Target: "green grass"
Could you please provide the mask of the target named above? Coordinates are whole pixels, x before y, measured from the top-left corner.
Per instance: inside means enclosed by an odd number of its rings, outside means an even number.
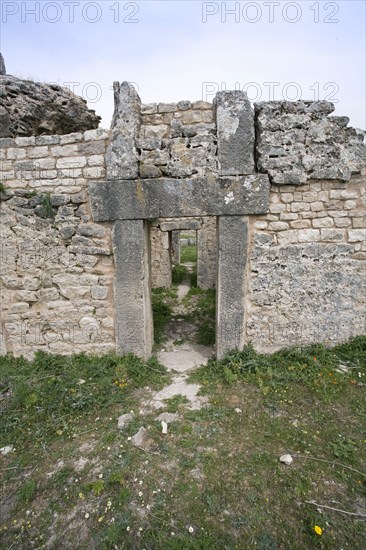
[[[155,360],[145,362],[133,356],[67,357],[38,354],[33,362],[7,357],[1,357],[1,447],[14,444],[15,450],[2,458],[0,473],[2,482],[0,535],[2,548],[125,549],[223,549],[248,548],[288,550],[350,548],[363,549],[366,535],[365,509],[366,481],[365,426],[366,337],[359,337],[331,349],[319,345],[283,350],[271,355],[258,354],[250,346],[198,370],[191,379],[201,383],[210,403],[201,410],[189,410],[182,395],[169,399],[164,410],[179,413],[179,420],[169,424],[168,435],[162,435],[156,412],[140,412],[147,404],[146,385],[160,388],[169,381],[165,371]],[[142,426],[146,428],[150,442],[148,452],[133,446],[130,439]],[[122,430],[117,428],[117,416],[132,410],[135,414],[132,423]],[[290,452],[295,460],[291,466],[280,464],[279,456]],[[353,516],[312,505],[311,501],[359,515]],[[349,367],[347,374],[337,373],[339,362]],[[316,535],[315,525],[322,527],[322,535]]]
[[[41,209],[41,213],[42,217],[52,219],[55,217],[55,211],[52,205],[50,197],[50,193],[46,193],[42,195],[42,198],[40,203]]]
[[[176,289],[158,288],[154,288],[152,291],[152,305],[154,329],[154,338],[155,344],[161,344],[164,340],[164,330],[172,315],[172,305],[176,298]]]
[[[192,286],[187,295],[184,299],[184,303],[189,306],[193,297],[195,298],[193,310],[187,316],[192,322],[196,324],[198,328],[197,337],[197,343],[204,345],[214,345],[215,341],[215,322],[216,300],[216,295],[215,290],[211,289],[205,290]]]
[[[188,273],[187,269],[184,265],[180,264],[177,264],[173,266],[172,271],[172,283],[176,285],[182,283],[185,278],[187,277]]]
[[[97,416],[113,406],[124,402],[131,390],[149,385],[159,387],[168,380],[165,369],[154,357],[146,362],[130,354],[125,356],[108,355],[100,357],[81,354],[72,356],[50,355],[38,351],[33,361],[5,356],[0,356],[0,392],[7,397],[0,401],[0,408],[2,419],[0,437],[0,447],[7,445],[9,441],[25,448],[33,448],[35,441],[38,449],[51,441],[78,433],[82,428],[84,422],[92,414]]]
[[[196,376],[202,380],[214,383],[219,381],[231,384],[241,381],[254,383],[260,387],[263,393],[268,394],[286,391],[290,383],[310,388],[325,399],[329,399],[339,391],[340,382],[345,376],[337,370],[338,365],[342,362],[353,371],[357,368],[361,378],[365,377],[366,359],[366,337],[360,336],[345,344],[341,344],[331,349],[321,345],[312,345],[300,348],[292,348],[284,349],[270,355],[257,353],[251,345],[246,346],[242,351],[233,351],[222,361],[210,361],[208,365],[200,370]]]
[[[181,263],[192,262],[196,262],[197,260],[197,246],[195,245],[191,245],[187,246],[182,246],[180,250],[181,254],[180,255],[181,259]]]

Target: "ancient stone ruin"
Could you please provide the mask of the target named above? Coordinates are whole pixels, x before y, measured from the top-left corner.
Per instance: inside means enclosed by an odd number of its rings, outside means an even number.
[[[86,101],[82,98],[77,96],[68,89],[55,84],[49,84],[20,79],[6,74],[4,59],[0,53],[0,138],[10,138],[19,136],[60,135],[84,131],[97,128],[101,119],[96,115],[94,110],[88,109]]]
[[[63,134],[30,136],[0,139],[3,184],[1,212],[1,266],[2,298],[1,353],[32,355],[37,348],[58,353],[118,351],[147,357],[152,353],[153,337],[151,286],[171,285],[171,263],[180,230],[195,229],[198,243],[198,284],[203,288],[217,287],[216,356],[222,358],[229,349],[241,348],[250,341],[258,351],[270,351],[286,346],[321,342],[333,344],[365,332],[365,149],[362,132],[348,127],[348,118],[329,116],[335,107],[327,101],[268,102],[251,105],[244,92],[218,92],[213,104],[200,101],[143,105],[132,85],[115,83],[115,110],[110,131],[98,129]]]
[[[6,71],[5,62],[2,54],[0,52],[0,76],[5,75],[6,75]]]

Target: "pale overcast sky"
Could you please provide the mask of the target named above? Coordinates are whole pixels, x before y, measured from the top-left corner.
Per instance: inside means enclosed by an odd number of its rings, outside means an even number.
[[[316,1],[312,0],[284,1],[203,2],[196,0],[157,1],[141,0],[130,2],[111,0],[96,1],[82,0],[33,1],[1,0],[1,50],[4,56],[8,74],[68,86],[88,100],[89,106],[102,116],[102,126],[108,129],[113,111],[113,95],[111,87],[114,80],[134,82],[143,102],[191,100],[202,99],[211,101],[219,89],[246,89],[251,100],[288,99],[329,99],[336,104],[335,114],[349,116],[351,126],[366,128],[365,113],[365,2],[361,0]]]

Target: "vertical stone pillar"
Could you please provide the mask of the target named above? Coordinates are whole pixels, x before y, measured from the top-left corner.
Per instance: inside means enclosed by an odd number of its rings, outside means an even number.
[[[136,140],[139,134],[141,123],[141,100],[133,86],[127,82],[120,83],[114,81],[114,99],[115,103],[113,119],[112,119],[110,140],[106,154],[106,171],[108,180],[119,179],[137,179],[139,175],[138,158],[138,153],[136,147]]]
[[[180,231],[174,229],[171,233],[171,251],[172,263],[175,264],[180,264]]]
[[[219,171],[220,176],[246,175],[255,173],[254,154],[255,137],[254,126],[254,112],[246,93],[241,91],[223,91],[217,93],[215,98],[217,130]]]
[[[248,219],[244,217],[218,217],[218,252],[216,322],[216,357],[221,360],[228,351],[236,348],[240,350],[244,347],[244,315],[246,271],[248,236]]]
[[[113,246],[116,269],[115,290],[116,324],[116,347],[118,355],[131,352],[145,359],[150,357],[153,344],[153,321],[152,317],[149,260],[149,234],[148,223],[141,220],[115,221],[113,233]]]
[[[211,288],[215,288],[216,284],[217,247],[216,226],[217,218],[213,216],[214,217],[204,217],[203,222],[200,228],[197,232],[197,286],[202,289],[206,290]]]
[[[150,231],[151,253],[151,284],[153,288],[163,287],[167,288],[171,287],[172,283],[171,245],[168,232],[161,231],[158,227],[151,227]]]

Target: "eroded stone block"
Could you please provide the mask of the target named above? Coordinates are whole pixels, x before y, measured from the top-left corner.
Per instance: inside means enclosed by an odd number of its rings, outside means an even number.
[[[118,353],[122,354],[131,352],[146,359],[151,355],[153,340],[153,329],[150,290],[149,249],[149,240],[147,223],[141,220],[126,220],[115,222],[112,238],[116,270],[114,291],[115,297],[116,319],[116,348]]]
[[[218,217],[218,258],[217,281],[217,307],[216,330],[216,357],[221,360],[230,350],[237,349],[241,350],[244,345],[244,310],[246,290],[246,272],[248,237],[248,220],[243,217]]]
[[[222,91],[217,94],[215,98],[217,128],[218,154],[220,170],[220,175],[242,175],[253,174],[255,170],[254,161],[254,112],[250,104],[247,94],[241,91]]]
[[[178,180],[167,178],[139,180],[135,181],[127,180],[100,182],[90,182],[89,187],[92,215],[95,221],[108,221],[134,219],[155,219],[161,217],[195,217],[200,216],[265,214],[268,210],[269,204],[269,183],[268,176],[263,174],[256,175],[207,179],[203,178]]]
[[[141,121],[141,101],[136,91],[132,85],[127,82],[120,84],[115,81],[114,88],[115,108],[112,123],[110,137],[110,142],[106,154],[107,179],[133,179],[138,177],[138,154],[136,148],[136,140],[140,131]]]

